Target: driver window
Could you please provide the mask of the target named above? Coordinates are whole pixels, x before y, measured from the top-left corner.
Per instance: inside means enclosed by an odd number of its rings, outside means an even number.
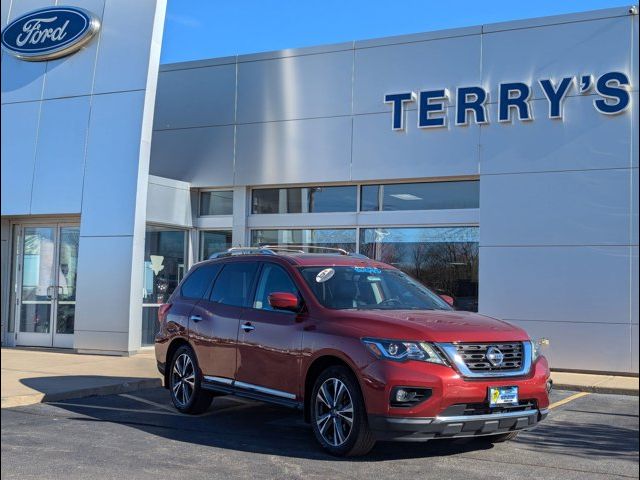
[[[298,290],[288,274],[282,267],[267,262],[263,267],[258,286],[253,307],[257,309],[269,310],[273,310],[268,301],[268,296],[273,293],[280,292],[292,293],[298,296]]]

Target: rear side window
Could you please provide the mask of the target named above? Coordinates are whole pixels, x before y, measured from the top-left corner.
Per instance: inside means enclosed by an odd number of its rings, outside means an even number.
[[[190,274],[181,286],[181,296],[186,298],[201,299],[204,295],[220,270],[221,265],[217,264],[205,265],[199,267]]]
[[[235,263],[229,263],[224,266],[215,283],[210,296],[211,301],[233,306],[247,306],[252,286],[256,273],[258,267],[258,263],[240,262]]]

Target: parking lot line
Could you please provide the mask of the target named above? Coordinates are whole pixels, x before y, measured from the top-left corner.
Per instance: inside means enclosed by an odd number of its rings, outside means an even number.
[[[134,409],[115,407],[111,407],[95,405],[79,404],[75,403],[57,402],[46,402],[50,405],[61,407],[80,407],[88,409],[96,409],[137,413],[153,414],[160,415],[181,416],[181,413],[162,411],[156,411],[140,409]]]
[[[119,396],[153,406],[168,411],[172,413],[176,413],[175,409],[166,405],[151,401],[134,395],[126,394],[120,394]]]
[[[553,409],[571,402],[579,398],[589,395],[589,392],[580,392],[563,399],[553,403],[549,405],[548,409]]]

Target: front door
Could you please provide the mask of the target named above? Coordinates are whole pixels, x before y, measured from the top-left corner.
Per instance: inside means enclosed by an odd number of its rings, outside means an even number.
[[[17,336],[16,345],[68,348],[72,348],[74,327],[79,236],[79,225],[48,224],[46,225],[21,225],[16,228],[17,261],[15,290],[16,302],[15,316]]]
[[[284,268],[274,263],[264,262],[257,285],[252,307],[246,309],[240,322],[238,336],[236,385],[248,388],[287,400],[295,400],[300,393],[299,388],[302,334],[304,325],[304,314],[274,309],[270,306],[268,298],[271,293],[284,292],[300,295],[296,285]]]

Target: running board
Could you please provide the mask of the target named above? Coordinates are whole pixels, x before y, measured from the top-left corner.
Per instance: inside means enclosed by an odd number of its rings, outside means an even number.
[[[201,387],[206,390],[212,391],[265,402],[296,409],[303,410],[303,403],[296,400],[294,395],[242,382],[237,382],[229,379],[205,376],[202,380]]]

